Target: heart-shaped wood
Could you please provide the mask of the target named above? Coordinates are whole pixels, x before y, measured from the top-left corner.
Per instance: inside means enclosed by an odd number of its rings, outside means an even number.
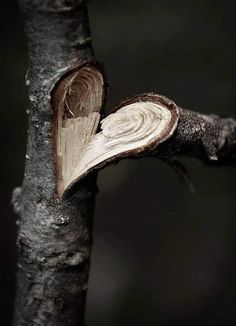
[[[54,128],[56,151],[57,183],[57,188],[58,196],[61,197],[78,181],[90,172],[102,168],[108,164],[126,157],[139,157],[151,151],[172,135],[176,127],[179,115],[178,109],[174,102],[163,96],[152,94],[146,94],[134,97],[123,102],[109,115],[100,122],[100,132],[96,133],[99,124],[100,116],[100,110],[103,104],[104,92],[104,86],[101,72],[95,66],[84,66],[64,79],[58,88],[55,96],[54,107],[57,107]]]

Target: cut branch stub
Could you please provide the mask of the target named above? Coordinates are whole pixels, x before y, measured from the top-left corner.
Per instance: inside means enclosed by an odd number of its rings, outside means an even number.
[[[78,160],[74,161],[72,173],[63,181],[63,190],[61,187],[61,194],[69,189],[84,176],[90,172],[101,168],[112,162],[119,160],[126,157],[139,157],[143,154],[155,149],[157,145],[169,138],[173,133],[177,125],[179,114],[178,109],[174,102],[162,96],[156,95],[149,94],[138,96],[123,102],[117,107],[115,112],[109,115],[101,121],[101,131],[95,135],[90,133],[90,140],[83,148],[83,154],[79,156]],[[74,145],[74,151],[76,151],[76,145]]]
[[[88,144],[93,138],[96,132],[100,119],[100,111],[103,105],[104,95],[104,82],[102,73],[97,65],[87,64],[79,69],[68,74],[65,78],[60,81],[53,94],[53,107],[55,111],[54,130],[53,132],[54,136],[56,156],[57,191],[60,198],[70,182],[72,176]]]

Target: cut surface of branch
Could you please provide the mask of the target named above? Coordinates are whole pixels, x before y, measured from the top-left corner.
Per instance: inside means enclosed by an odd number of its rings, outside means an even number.
[[[60,188],[68,169],[66,164],[73,165],[73,149],[78,161],[83,143],[89,142],[89,136],[82,133],[94,134],[98,119],[93,116],[99,115],[103,99],[103,73],[96,61],[92,47],[86,0],[18,0],[23,13],[28,44],[29,65],[27,72],[26,84],[28,88],[28,108],[29,126],[24,179],[21,189],[14,192],[13,201],[15,210],[19,216],[17,244],[18,250],[18,264],[14,322],[14,326],[38,325],[43,326],[85,326],[85,310],[92,242],[93,215],[96,191],[96,176],[92,175],[82,181],[75,193],[65,200],[59,203],[55,195],[55,188]],[[72,121],[76,119],[85,119],[87,125],[86,129],[75,130]],[[79,147],[71,146],[75,140],[79,138]],[[63,148],[71,150],[68,154],[68,164]]]
[[[236,160],[236,121],[232,118],[224,118],[214,115],[206,115],[180,108],[174,102],[163,96],[152,94],[144,94],[122,102],[113,112],[100,122],[100,127],[101,131],[95,134],[99,118],[91,113],[89,122],[91,125],[89,130],[93,130],[86,139],[83,144],[83,149],[77,145],[78,141],[69,140],[69,137],[64,138],[68,141],[64,145],[64,153],[69,153],[68,148],[73,145],[73,161],[65,166],[71,167],[67,172],[66,176],[61,184],[60,192],[59,196],[64,196],[72,187],[75,184],[90,172],[100,169],[111,163],[116,162],[123,158],[127,157],[136,158],[144,156],[155,156],[166,161],[174,162],[177,156],[183,155],[197,158],[207,163],[214,164],[235,164]],[[74,130],[80,129],[79,120],[74,119]],[[81,153],[79,156],[75,153],[78,147]]]
[[[67,185],[85,150],[88,144],[93,138],[96,132],[100,118],[100,111],[103,104],[103,89],[104,91],[103,77],[98,68],[92,65],[87,65],[70,74],[61,81],[54,95],[54,107],[56,110],[56,118],[54,124],[54,133],[56,148],[57,190],[59,197]]]
[[[61,187],[61,193],[70,188],[73,184],[91,171],[97,169],[114,161],[126,157],[137,157],[143,153],[153,149],[159,144],[168,138],[172,135],[176,127],[178,119],[178,110],[176,105],[171,101],[159,95],[143,95],[121,103],[115,112],[109,115],[101,121],[101,131],[95,135],[90,133],[90,142],[87,142],[83,148],[82,154],[77,161],[73,161],[73,170],[68,171],[72,174],[67,174],[66,178],[63,183],[63,190]],[[75,120],[76,125],[75,130],[78,128],[80,121]],[[98,121],[94,115],[92,121]],[[93,122],[93,132],[95,129]],[[72,148],[74,151],[76,146]]]

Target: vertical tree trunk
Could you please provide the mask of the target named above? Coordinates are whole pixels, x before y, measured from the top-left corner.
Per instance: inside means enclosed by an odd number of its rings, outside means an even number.
[[[29,93],[29,121],[28,140],[25,171],[22,189],[18,188],[14,190],[13,199],[15,209],[19,215],[18,252],[18,267],[14,325],[19,326],[25,325],[55,326],[84,325],[84,317],[92,238],[91,233],[94,202],[96,190],[96,177],[92,176],[85,179],[69,197],[60,203],[56,197],[56,182],[54,158],[54,145],[52,137],[53,121],[53,113],[51,96],[56,84],[65,74],[87,62],[94,60],[92,48],[85,1],[79,0],[19,0],[21,9],[24,14],[29,56],[29,67],[26,78]]]

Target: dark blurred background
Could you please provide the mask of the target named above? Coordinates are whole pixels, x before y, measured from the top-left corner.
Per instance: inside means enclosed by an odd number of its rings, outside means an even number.
[[[196,193],[192,194],[181,184],[173,171],[166,164],[154,159],[126,160],[99,173],[98,183],[100,191],[97,197],[94,234],[94,246],[88,296],[87,317],[87,326],[152,325],[173,325],[178,321],[185,325],[230,325],[236,323],[236,240],[235,215],[236,173],[235,168],[209,168],[193,160],[183,159],[195,183]],[[90,19],[94,46],[98,59],[104,63],[110,86],[107,112],[122,98],[139,93],[151,91],[166,95],[184,107],[208,113],[213,112],[224,115],[235,115],[236,59],[236,1],[204,0],[119,0],[91,0],[89,6]],[[12,188],[21,184],[23,172],[27,125],[26,112],[26,90],[24,77],[27,67],[26,47],[21,16],[16,2],[6,1],[1,6],[1,20],[0,85],[1,101],[0,105],[1,119],[0,136],[1,141],[0,218],[0,325],[10,326],[12,315],[16,260],[15,240],[16,236],[16,217],[13,213],[10,203]]]

